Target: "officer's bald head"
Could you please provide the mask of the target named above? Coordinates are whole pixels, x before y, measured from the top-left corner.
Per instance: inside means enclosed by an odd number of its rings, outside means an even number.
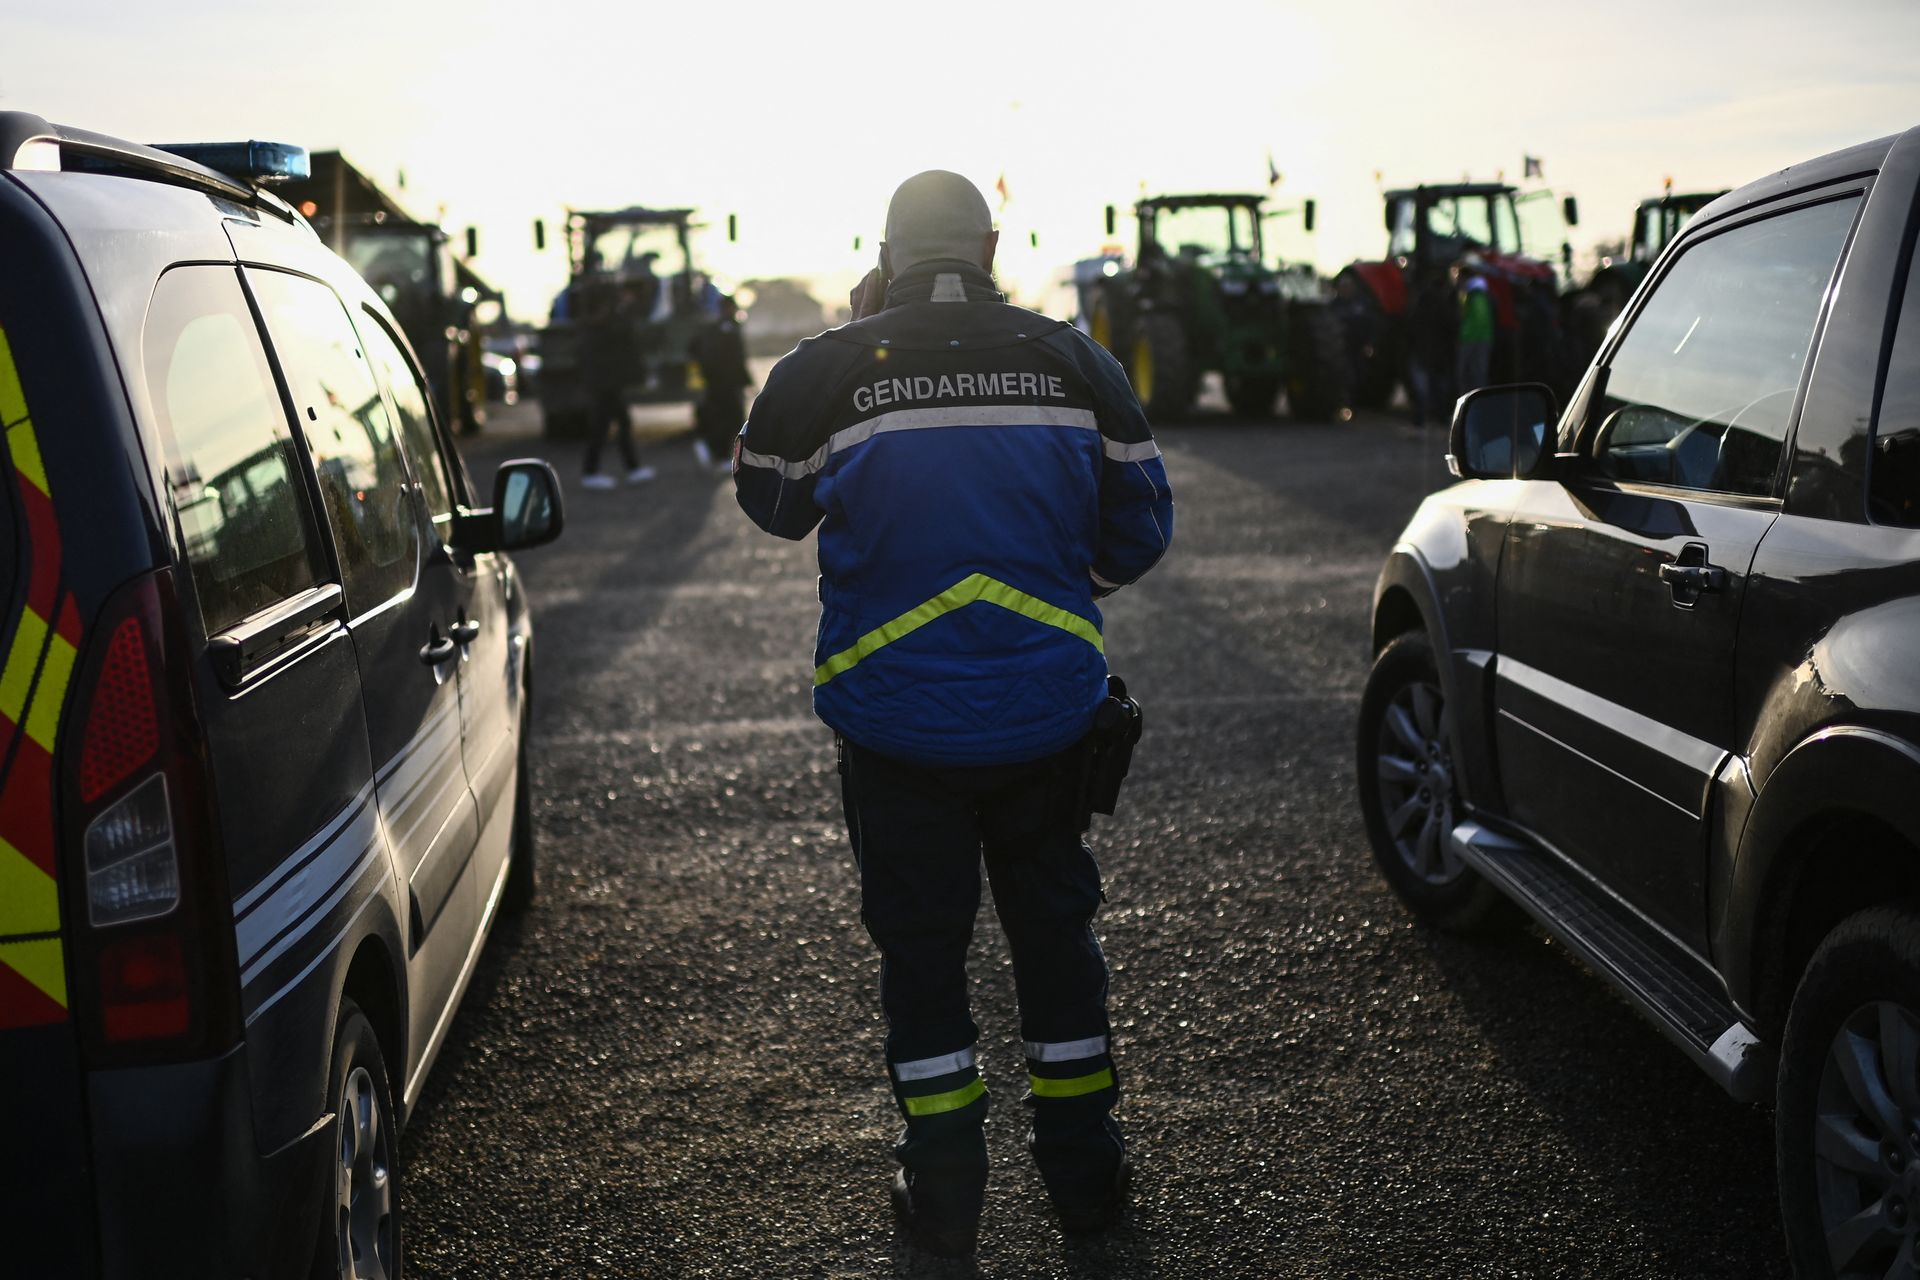
[[[896,276],[917,263],[936,258],[962,259],[990,270],[997,237],[985,199],[970,181],[958,174],[942,170],[929,170],[908,179],[894,193],[888,209],[885,238],[889,269]]]

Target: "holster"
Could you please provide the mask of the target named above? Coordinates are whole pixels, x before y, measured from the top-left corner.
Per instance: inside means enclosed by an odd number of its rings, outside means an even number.
[[[1118,676],[1108,675],[1108,695],[1096,710],[1092,729],[1081,745],[1080,782],[1075,807],[1076,830],[1084,832],[1090,828],[1093,813],[1114,814],[1122,785],[1128,773],[1134,746],[1142,736],[1144,723],[1141,705],[1129,695],[1124,681]]]

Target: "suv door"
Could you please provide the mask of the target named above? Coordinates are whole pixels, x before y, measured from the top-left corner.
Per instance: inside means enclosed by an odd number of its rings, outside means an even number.
[[[370,357],[390,396],[426,519],[426,573],[445,574],[457,584],[457,604],[449,633],[460,646],[460,698],[464,763],[476,801],[479,831],[475,878],[482,923],[510,852],[513,768],[517,755],[521,655],[509,649],[507,598],[512,586],[508,560],[494,553],[466,556],[451,547],[451,528],[459,492],[445,429],[432,414],[430,388],[394,330],[375,312],[364,308],[358,318]]]
[[[401,1079],[409,1081],[440,1032],[472,946],[476,910],[469,871],[478,830],[460,749],[459,644],[449,633],[460,613],[461,584],[443,566],[424,562],[420,519],[391,418],[361,340],[340,298],[324,283],[285,272],[249,267],[246,275],[263,314],[303,430],[342,571],[371,747],[379,812],[407,885],[408,1053]]]
[[[1510,814],[1692,949],[1704,950],[1704,821],[1710,786],[1733,745],[1733,656],[1741,600],[1757,544],[1778,515],[1781,460],[1826,298],[1859,203],[1857,190],[1826,195],[1703,235],[1678,254],[1593,372],[1567,423],[1577,434],[1558,481],[1527,484],[1510,524],[1499,581],[1495,732],[1501,778]]]

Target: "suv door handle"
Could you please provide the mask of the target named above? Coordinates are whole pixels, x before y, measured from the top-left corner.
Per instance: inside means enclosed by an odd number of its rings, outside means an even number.
[[[1669,563],[1663,563],[1658,568],[1659,577],[1677,589],[1684,588],[1699,592],[1716,592],[1724,589],[1726,582],[1726,571],[1718,566]]]
[[[449,635],[454,642],[461,645],[471,644],[480,634],[481,626],[478,621],[466,620],[450,626]]]
[[[418,652],[422,663],[431,666],[437,666],[453,658],[458,648],[452,639],[436,636]]]

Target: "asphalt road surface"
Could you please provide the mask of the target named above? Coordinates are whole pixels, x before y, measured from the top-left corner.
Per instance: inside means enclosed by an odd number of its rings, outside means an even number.
[[[683,441],[655,445],[658,481],[606,494],[570,490],[566,536],[519,561],[537,614],[534,764],[542,896],[529,918],[497,928],[403,1147],[409,1264],[417,1276],[818,1277],[1757,1276],[1783,1271],[1767,1113],[1732,1103],[1562,950],[1531,930],[1492,942],[1459,941],[1413,924],[1374,874],[1353,797],[1352,726],[1364,677],[1370,585],[1385,551],[1423,493],[1445,482],[1440,438],[1382,418],[1338,426],[1236,423],[1215,416],[1160,430],[1179,513],[1175,550],[1149,579],[1108,602],[1108,654],[1147,706],[1148,728],[1119,814],[1094,828],[1110,901],[1098,924],[1113,966],[1112,1006],[1126,1126],[1138,1171],[1124,1226],[1094,1244],[1063,1239],[1023,1151],[1022,1069],[1008,952],[989,908],[981,916],[973,969],[994,1166],[980,1253],[973,1264],[937,1262],[915,1252],[892,1221],[885,1190],[896,1118],[883,1076],[876,961],[860,923],[829,735],[809,714],[814,546],[765,538],[737,511],[728,482],[697,473]],[[484,486],[495,460],[547,446],[490,438],[470,453]],[[571,447],[550,450],[571,482]]]

